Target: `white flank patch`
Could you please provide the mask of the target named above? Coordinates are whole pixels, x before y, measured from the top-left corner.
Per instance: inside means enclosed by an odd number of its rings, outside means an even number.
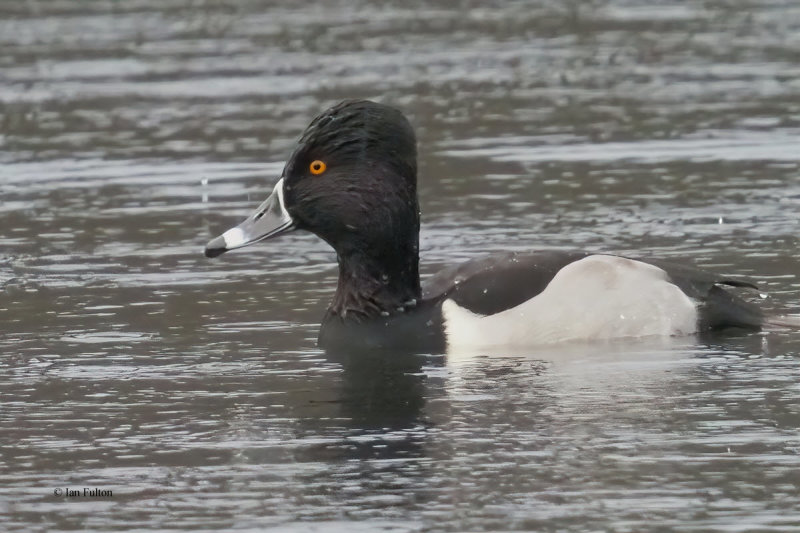
[[[234,248],[240,245],[245,242],[245,234],[239,227],[235,227],[224,232],[222,236],[225,242],[226,248]]]
[[[475,314],[448,299],[442,306],[448,349],[461,348],[475,349],[496,346],[525,346],[573,341],[606,340],[629,337],[687,335],[697,331],[697,312],[695,303],[670,281],[662,269],[642,262],[613,256],[594,255],[571,263],[559,271],[542,293],[513,308],[491,315],[484,316]]]

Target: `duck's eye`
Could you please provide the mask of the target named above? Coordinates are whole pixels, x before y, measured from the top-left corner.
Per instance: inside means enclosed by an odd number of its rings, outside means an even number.
[[[319,175],[326,171],[327,166],[323,161],[319,160],[315,160],[309,165],[309,169],[311,173],[315,175]]]

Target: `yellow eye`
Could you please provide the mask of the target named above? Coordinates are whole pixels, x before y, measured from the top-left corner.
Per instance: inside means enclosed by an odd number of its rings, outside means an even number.
[[[315,160],[309,165],[309,169],[311,173],[315,175],[319,175],[326,171],[326,165],[323,161],[319,160]]]

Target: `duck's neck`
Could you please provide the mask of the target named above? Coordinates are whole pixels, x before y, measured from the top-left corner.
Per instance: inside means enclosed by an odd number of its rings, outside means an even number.
[[[358,251],[348,253],[337,253],[339,276],[337,289],[328,313],[342,319],[358,321],[375,317],[385,317],[404,312],[416,306],[421,296],[419,273],[418,239],[414,239],[412,244],[392,250],[370,250],[371,254]]]

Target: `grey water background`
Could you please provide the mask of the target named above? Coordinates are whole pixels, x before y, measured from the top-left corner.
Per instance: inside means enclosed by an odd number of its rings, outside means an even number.
[[[396,105],[409,115],[419,137],[422,273],[493,250],[578,249],[667,258],[758,282],[766,308],[800,310],[798,243],[800,196],[800,3],[791,0],[526,2],[334,2],[2,0],[0,4],[0,515],[4,531],[216,530],[335,531],[795,531],[800,525],[800,333],[787,331],[545,348],[519,353],[433,355],[327,354],[315,347],[316,330],[337,278],[333,252],[310,235],[294,234],[210,261],[201,255],[204,242],[242,219],[270,190],[295,139],[313,116],[339,99],[365,97]],[[112,490],[108,498],[54,496],[55,488]]]

